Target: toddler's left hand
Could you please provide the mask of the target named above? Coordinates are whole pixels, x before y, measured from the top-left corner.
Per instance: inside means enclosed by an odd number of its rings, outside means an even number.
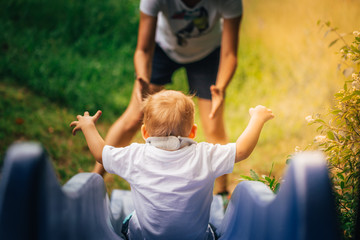
[[[250,116],[256,118],[257,118],[263,121],[264,123],[269,120],[273,118],[274,118],[274,114],[273,114],[272,110],[264,106],[260,105],[259,105],[254,108],[250,108],[249,111]]]

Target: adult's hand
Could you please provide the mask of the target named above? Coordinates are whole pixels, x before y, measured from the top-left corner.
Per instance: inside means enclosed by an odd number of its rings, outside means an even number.
[[[136,95],[139,103],[141,103],[148,95],[150,91],[149,88],[149,83],[143,79],[139,77],[135,80],[138,82],[137,86]]]
[[[210,115],[209,113],[209,118],[212,119],[215,117],[219,109],[223,104],[224,100],[224,91],[214,85],[213,85],[210,87],[212,99],[212,105]]]

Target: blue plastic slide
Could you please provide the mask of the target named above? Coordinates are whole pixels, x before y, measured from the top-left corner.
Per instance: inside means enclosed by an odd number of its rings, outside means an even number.
[[[40,144],[34,143],[18,143],[13,145],[8,149],[0,177],[0,240],[25,240],[29,239],[44,240],[67,240],[108,239],[112,240],[123,239],[120,232],[123,220],[133,209],[131,192],[123,190],[114,190],[109,200],[102,176],[94,173],[79,173],[69,180],[64,186],[60,186],[48,156],[46,152]],[[340,239],[337,217],[326,162],[320,153],[304,153],[298,155],[292,160],[277,196],[265,184],[258,182],[246,181],[239,183],[232,195],[227,209],[224,215],[222,200],[220,196],[215,196],[211,208],[210,221],[218,230],[221,240],[230,239],[251,240],[255,239],[284,240],[316,240],[320,239],[335,240]]]

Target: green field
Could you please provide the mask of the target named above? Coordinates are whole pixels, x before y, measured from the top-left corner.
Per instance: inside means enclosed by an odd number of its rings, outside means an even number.
[[[87,149],[82,133],[73,138],[69,123],[86,109],[93,113],[99,108],[104,112],[97,126],[104,137],[110,125],[126,108],[131,92],[134,76],[132,57],[135,48],[138,20],[138,1],[131,0],[79,1],[12,0],[0,1],[0,165],[9,145],[18,140],[38,141],[43,144],[49,153],[60,182],[64,183],[78,172],[91,171],[94,161]],[[303,149],[312,142],[317,133],[314,126],[308,126],[305,117],[317,113],[324,113],[331,105],[334,94],[345,81],[337,68],[339,57],[336,53],[341,43],[328,47],[335,36],[330,34],[325,37],[326,29],[317,25],[318,20],[329,21],[342,32],[349,33],[359,28],[360,16],[360,3],[355,0],[284,1],[244,0],[244,16],[241,29],[238,68],[227,92],[225,117],[230,141],[235,141],[246,125],[249,118],[248,109],[259,104],[269,106],[277,117],[265,126],[259,144],[250,158],[236,166],[234,173],[229,176],[231,188],[238,183],[240,174],[248,175],[251,168],[262,174],[267,174],[274,162],[274,174],[279,177],[283,174],[287,157],[292,154],[297,146]],[[109,190],[116,188],[128,188],[128,184],[116,177],[108,175],[105,180]],[[170,88],[186,91],[184,71],[178,71],[173,84]],[[198,141],[204,140],[200,122]],[[133,141],[141,141],[139,134]]]

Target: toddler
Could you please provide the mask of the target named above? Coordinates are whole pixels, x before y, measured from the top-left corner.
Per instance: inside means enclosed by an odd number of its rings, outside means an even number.
[[[224,145],[206,143],[206,142],[197,143],[193,140],[196,135],[197,127],[194,123],[194,104],[191,97],[177,91],[164,90],[153,95],[144,100],[143,108],[144,116],[141,132],[146,144],[133,143],[125,148],[116,148],[106,145],[96,128],[95,124],[101,114],[100,110],[92,117],[85,111],[84,116],[78,115],[76,120],[69,125],[73,127],[73,134],[80,130],[83,132],[91,152],[97,161],[102,164],[107,172],[119,175],[130,183],[135,211],[128,222],[125,234],[128,239],[183,239],[215,239],[215,234],[209,224],[209,218],[214,182],[217,177],[232,172],[234,164],[248,157],[257,143],[260,133],[265,122],[274,117],[271,110],[262,106],[258,106],[249,110],[251,117],[247,127],[235,143],[231,143]]]

